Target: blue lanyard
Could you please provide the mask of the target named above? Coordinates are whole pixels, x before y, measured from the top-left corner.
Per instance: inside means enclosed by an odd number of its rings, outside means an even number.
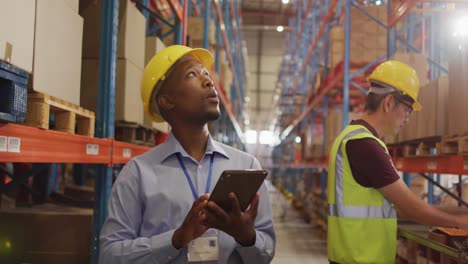
[[[190,176],[183,162],[182,157],[180,153],[177,153],[177,157],[180,165],[183,170],[187,180],[190,186],[193,196],[195,200],[199,198],[197,191],[196,191]],[[206,186],[205,193],[208,193],[210,190],[210,186],[212,174],[213,165],[214,157],[214,153],[211,154],[210,163],[209,172]]]

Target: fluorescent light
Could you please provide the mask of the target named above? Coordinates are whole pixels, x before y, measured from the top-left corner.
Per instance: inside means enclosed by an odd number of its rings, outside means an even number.
[[[381,0],[377,0],[375,3],[377,4],[375,5],[381,5],[382,3],[382,1]]]
[[[296,136],[295,141],[295,142],[299,144],[300,142],[301,144],[301,137],[300,136]]]
[[[266,144],[270,145],[274,143],[275,141],[275,139],[272,131],[264,130],[260,132],[259,143],[262,144]]]
[[[468,26],[467,28],[468,22],[468,16],[463,16],[465,17],[461,17],[455,22],[454,27],[454,31],[453,35],[456,36],[467,36],[468,34]]]
[[[255,130],[247,130],[245,134],[246,138],[246,143],[249,144],[257,144],[257,131]]]
[[[289,0],[282,0],[283,5],[284,4],[288,4],[289,2]]]
[[[281,26],[277,26],[276,30],[279,32],[283,32],[284,28],[284,27],[280,25]]]

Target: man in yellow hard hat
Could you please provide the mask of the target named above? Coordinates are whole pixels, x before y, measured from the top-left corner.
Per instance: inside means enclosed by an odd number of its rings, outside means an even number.
[[[379,65],[372,73],[369,78],[371,86],[366,100],[365,111],[360,119],[352,121],[337,137],[331,149],[328,171],[328,201],[329,205],[328,228],[328,257],[331,263],[395,263],[397,232],[396,209],[412,220],[423,224],[446,227],[468,228],[468,216],[454,216],[441,211],[421,200],[411,192],[400,178],[393,164],[385,144],[381,139],[385,135],[394,135],[405,125],[412,111],[421,111],[421,106],[417,99],[419,91],[419,81],[415,71],[409,66],[398,61],[388,61]]]
[[[209,51],[202,49],[193,49],[185,46],[173,45],[158,52],[148,63],[143,73],[141,88],[141,94],[145,110],[157,122],[167,121],[172,128],[169,138],[162,144],[128,162],[119,175],[113,187],[109,205],[109,215],[102,229],[100,240],[100,263],[186,263],[190,262],[207,263],[269,263],[274,255],[275,243],[275,234],[273,229],[271,208],[265,183],[259,190],[248,209],[242,212],[235,196],[230,197],[234,208],[227,213],[212,202],[208,202],[209,194],[222,172],[227,169],[260,169],[260,165],[256,158],[248,154],[213,140],[209,134],[207,123],[220,117],[218,96],[209,72],[213,63],[213,56]]]

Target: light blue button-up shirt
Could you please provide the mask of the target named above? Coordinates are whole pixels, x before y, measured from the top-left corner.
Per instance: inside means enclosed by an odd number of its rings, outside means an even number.
[[[189,156],[174,136],[170,134],[169,138],[162,144],[128,162],[120,173],[114,185],[109,203],[108,216],[102,228],[100,239],[100,263],[110,264],[127,263],[187,263],[187,248],[176,250],[172,244],[172,237],[174,232],[182,223],[193,204],[194,200],[188,181],[177,159],[176,153],[180,153],[194,185],[199,195],[205,193],[211,155],[214,155],[213,171],[210,186],[212,191],[223,170],[234,169],[261,169],[258,160],[251,155],[215,141],[209,138],[207,144],[205,155],[199,163]],[[257,216],[255,221],[256,233],[256,243],[250,247],[244,247],[239,244],[230,236],[224,232],[218,231],[219,251],[219,263],[250,263],[254,264],[269,263],[273,257],[275,249],[275,235],[272,222],[272,213],[266,186],[264,183],[260,189],[260,199]]]

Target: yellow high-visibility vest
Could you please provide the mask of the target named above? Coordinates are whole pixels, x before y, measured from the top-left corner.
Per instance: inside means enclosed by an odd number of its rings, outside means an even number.
[[[354,180],[346,151],[346,144],[351,140],[366,138],[371,138],[379,142],[388,154],[385,143],[373,135],[368,129],[361,125],[348,125],[340,134],[334,142],[331,150],[328,171],[328,202],[329,206],[328,227],[328,257],[330,261],[343,264],[354,263],[395,263],[397,234],[397,228],[396,211],[391,203],[376,189],[364,187]]]

